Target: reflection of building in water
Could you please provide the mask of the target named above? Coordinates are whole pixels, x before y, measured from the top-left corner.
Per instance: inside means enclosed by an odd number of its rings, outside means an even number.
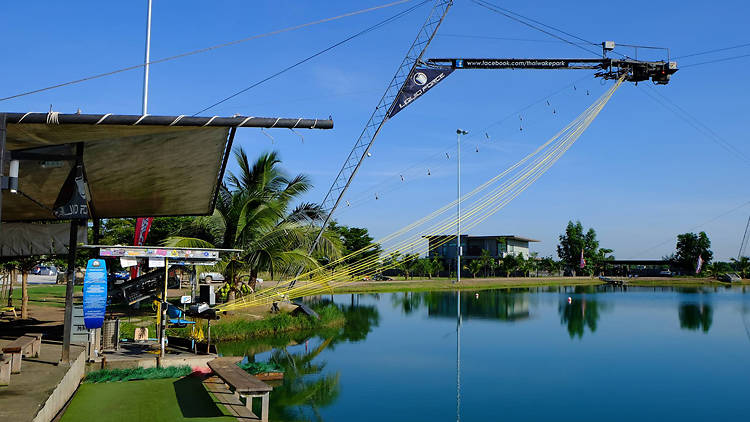
[[[493,292],[479,292],[478,299],[473,292],[461,292],[461,314],[464,319],[478,318],[511,321],[526,319],[530,317],[528,294]],[[445,317],[456,318],[457,298],[455,294],[441,293],[427,293],[430,297],[426,299],[428,306],[428,316],[433,317]]]

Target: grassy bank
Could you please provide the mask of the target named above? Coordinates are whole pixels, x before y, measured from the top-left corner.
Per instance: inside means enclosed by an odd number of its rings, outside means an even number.
[[[48,306],[64,308],[65,304],[66,285],[28,285],[29,304],[33,305]],[[20,284],[13,285],[13,291],[12,295],[15,306],[21,307],[22,289]],[[74,303],[81,303],[82,286],[74,286]]]
[[[457,284],[450,279],[414,280],[396,280],[381,282],[354,282],[334,288],[333,293],[355,293],[437,291],[502,289],[511,288],[549,287],[562,286],[595,285],[606,284],[597,278],[583,277],[528,277],[524,278],[466,278]],[[637,278],[625,279],[630,286],[667,287],[722,286],[727,286],[731,284],[719,282],[714,279],[690,277],[673,277],[671,278]],[[750,285],[748,281],[740,283],[732,283],[732,285]]]
[[[461,283],[455,283],[450,279],[414,280],[397,280],[381,282],[355,282],[334,288],[334,293],[353,293],[433,291],[474,290],[480,290],[505,288],[531,287],[589,285],[602,284],[601,280],[588,278],[554,278],[530,277],[528,278],[476,278],[462,279]]]
[[[211,335],[212,341],[228,341],[277,336],[284,333],[301,332],[311,332],[325,328],[343,326],[346,321],[344,313],[334,305],[312,307],[319,314],[320,319],[301,314],[294,316],[287,313],[276,314],[262,319],[249,319],[243,314],[226,315],[211,325]],[[176,329],[169,329],[169,334],[189,338],[191,327]]]

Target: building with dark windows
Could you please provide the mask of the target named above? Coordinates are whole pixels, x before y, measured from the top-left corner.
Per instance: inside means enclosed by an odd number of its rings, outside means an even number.
[[[461,235],[461,245],[463,249],[462,258],[469,260],[477,258],[482,254],[482,250],[487,250],[492,258],[502,258],[508,255],[522,256],[527,260],[529,257],[529,244],[533,242],[540,242],[538,240],[511,235],[479,236]],[[434,235],[432,236],[425,236],[429,243],[429,257],[441,257],[446,260],[455,260],[456,256],[456,235]]]

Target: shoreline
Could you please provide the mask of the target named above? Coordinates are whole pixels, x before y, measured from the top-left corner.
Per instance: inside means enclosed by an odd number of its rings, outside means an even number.
[[[596,278],[585,276],[583,277],[550,277],[470,278],[462,279],[461,283],[455,283],[450,279],[438,279],[396,280],[380,282],[364,281],[356,281],[343,286],[337,286],[332,289],[332,294],[385,292],[424,291],[481,290],[538,287],[580,286],[589,286],[604,285],[608,284]],[[641,287],[691,287],[704,286],[711,287],[750,286],[750,280],[737,283],[726,283],[704,278],[688,277],[662,278],[658,277],[645,277],[641,278],[622,279],[627,282],[626,286]]]

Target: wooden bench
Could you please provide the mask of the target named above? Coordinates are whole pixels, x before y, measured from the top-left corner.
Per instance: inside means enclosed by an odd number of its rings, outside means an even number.
[[[22,357],[38,357],[40,352],[42,333],[30,333],[18,338],[9,344],[2,348],[3,354],[10,354],[10,359],[11,373],[21,373],[21,363]]]
[[[10,357],[5,355],[0,355],[0,386],[5,386],[9,385],[10,381],[11,363]]]
[[[237,395],[245,398],[247,409],[252,412],[252,404],[254,398],[261,398],[261,409],[260,420],[263,422],[268,422],[269,404],[269,396],[273,388],[245,371],[236,364],[242,359],[238,357],[220,357],[208,362],[208,365],[219,378]]]

